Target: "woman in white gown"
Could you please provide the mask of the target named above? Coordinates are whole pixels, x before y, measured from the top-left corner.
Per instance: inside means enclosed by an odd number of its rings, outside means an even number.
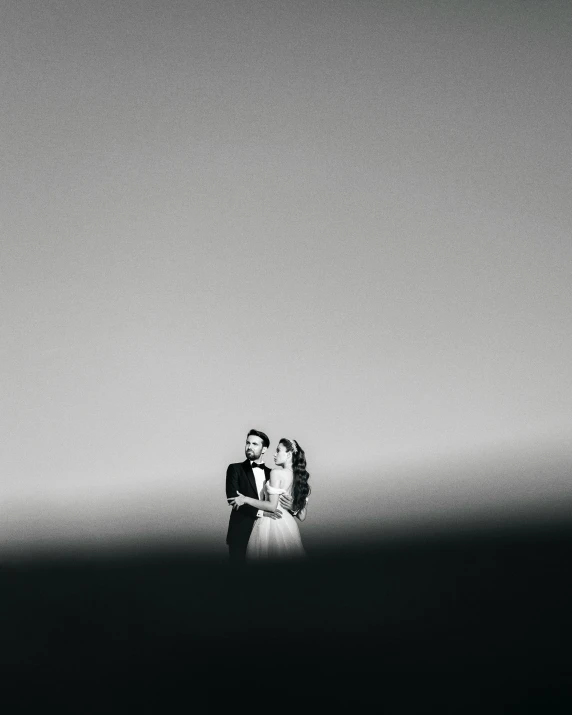
[[[307,504],[310,488],[308,484],[309,474],[306,469],[305,452],[295,440],[284,438],[279,441],[274,457],[276,468],[272,469],[269,480],[264,484],[264,501],[240,495],[230,501],[234,509],[246,504],[267,512],[275,512],[279,507],[279,500],[281,493],[290,496],[292,500],[292,512],[281,509],[282,519],[267,518],[256,519],[248,544],[246,555],[247,561],[304,557],[305,554],[296,518],[303,522],[306,516]]]

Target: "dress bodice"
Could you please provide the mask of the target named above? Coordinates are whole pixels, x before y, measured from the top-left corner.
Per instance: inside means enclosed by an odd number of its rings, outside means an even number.
[[[305,555],[296,518],[287,509],[281,509],[281,518],[262,518],[256,519],[247,547],[247,560],[260,560],[294,558],[303,558]],[[265,500],[269,500],[271,496],[275,497],[284,493],[292,494],[292,482],[285,488],[272,487],[269,481],[265,481],[263,491]]]

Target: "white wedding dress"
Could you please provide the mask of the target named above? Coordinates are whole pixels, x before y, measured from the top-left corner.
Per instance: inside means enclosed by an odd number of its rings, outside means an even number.
[[[282,518],[278,519],[263,517],[256,519],[247,547],[246,557],[247,561],[252,561],[272,559],[296,558],[305,557],[305,554],[296,518],[288,511],[281,509]],[[292,485],[286,489],[273,487],[266,481],[263,492],[265,501],[269,500],[269,495],[279,495],[283,493],[291,494]]]

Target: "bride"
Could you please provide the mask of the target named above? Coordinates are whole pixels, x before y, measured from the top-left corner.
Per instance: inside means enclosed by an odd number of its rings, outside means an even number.
[[[295,440],[283,438],[279,441],[274,457],[276,468],[272,469],[269,480],[265,482],[263,491],[264,501],[244,496],[237,491],[238,496],[228,501],[237,510],[244,503],[267,512],[276,512],[279,506],[280,494],[285,504],[292,504],[291,511],[282,511],[282,519],[260,518],[256,520],[248,544],[246,555],[247,560],[251,560],[297,557],[305,556],[298,526],[294,515],[302,522],[306,517],[308,497],[311,491],[308,483],[309,475],[306,469],[306,460],[304,451]]]

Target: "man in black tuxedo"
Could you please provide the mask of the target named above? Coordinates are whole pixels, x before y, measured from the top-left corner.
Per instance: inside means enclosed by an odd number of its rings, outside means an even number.
[[[268,436],[260,431],[251,429],[247,436],[245,448],[246,461],[240,463],[230,464],[227,469],[226,480],[226,499],[236,497],[239,491],[242,495],[264,500],[263,491],[264,484],[269,477],[271,470],[262,463],[263,456],[270,444]],[[248,543],[256,518],[281,518],[279,511],[274,514],[260,510],[245,504],[239,508],[231,510],[226,542],[229,548],[230,563],[237,564],[244,562]]]

